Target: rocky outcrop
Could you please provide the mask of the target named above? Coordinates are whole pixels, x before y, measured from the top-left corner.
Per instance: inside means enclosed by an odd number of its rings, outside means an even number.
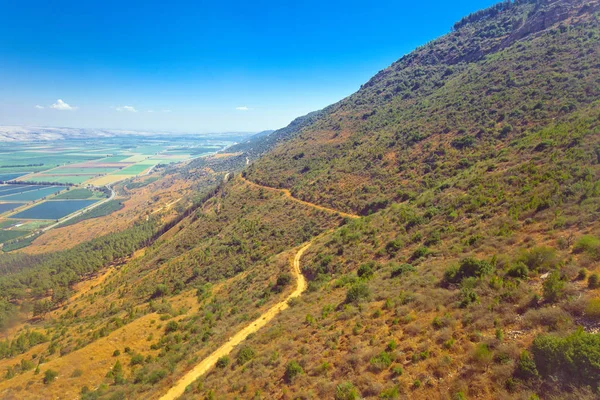
[[[547,29],[569,18],[577,16],[584,12],[593,12],[600,9],[600,2],[596,0],[547,0],[543,1],[539,1],[533,13],[526,19],[524,23],[503,41],[501,48],[509,46],[516,41],[530,35]]]

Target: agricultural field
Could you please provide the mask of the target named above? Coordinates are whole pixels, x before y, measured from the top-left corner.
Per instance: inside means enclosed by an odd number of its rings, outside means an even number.
[[[96,202],[96,200],[54,200],[52,201],[46,201],[25,210],[13,216],[14,218],[39,220],[44,219],[59,219],[86,207]]]
[[[0,203],[0,214],[6,212],[10,211],[23,205],[22,203]]]
[[[163,137],[130,136],[82,140],[65,140],[54,143],[40,142],[24,143],[0,143],[0,182],[8,182],[12,181],[61,185],[88,185],[102,186],[140,175],[158,164],[169,164],[189,160],[214,153],[234,143],[219,138],[183,136]]]
[[[62,193],[53,198],[56,200],[82,200],[92,198],[92,197],[97,198],[105,197],[107,196],[99,192],[84,188],[79,189],[72,189]]]
[[[65,186],[53,186],[47,187],[35,186],[35,189],[28,190],[24,191],[18,193],[5,195],[0,197],[1,201],[21,201],[23,202],[34,201],[42,199],[45,197],[55,194],[65,189]]]
[[[74,218],[66,217],[108,197],[108,190],[99,188],[133,179],[146,174],[156,166],[183,162],[214,153],[234,143],[218,137],[207,137],[178,136],[172,137],[125,136],[120,137],[40,142],[0,143],[0,246],[5,252],[24,248],[43,234],[40,230],[60,220],[60,228],[113,213],[123,208],[122,199],[108,201]]]

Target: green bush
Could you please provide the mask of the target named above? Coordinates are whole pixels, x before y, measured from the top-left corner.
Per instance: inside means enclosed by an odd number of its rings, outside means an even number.
[[[143,355],[138,353],[139,354],[135,354],[131,357],[130,364],[131,366],[138,365],[142,364],[144,362],[144,358]]]
[[[379,398],[384,399],[397,399],[399,396],[399,391],[397,386],[393,386],[384,390],[379,394]]]
[[[154,293],[152,294],[152,298],[155,298],[162,297],[168,294],[169,290],[166,284],[158,284],[155,289]]]
[[[516,376],[522,379],[529,379],[538,377],[538,372],[535,361],[529,352],[525,350],[520,355],[517,364],[515,372]]]
[[[175,321],[169,321],[166,326],[165,328],[165,332],[168,333],[177,331],[177,330],[179,327],[178,323]]]
[[[529,272],[529,268],[522,262],[517,262],[515,265],[511,266],[507,273],[507,275],[515,278],[526,279],[528,276]]]
[[[535,247],[521,255],[519,259],[522,262],[531,270],[539,272],[545,272],[554,269],[558,264],[558,260],[555,249],[549,247],[545,247]]]
[[[477,260],[473,258],[466,258],[461,260],[458,267],[453,266],[446,270],[444,274],[444,280],[448,283],[457,283],[462,281],[463,279],[473,277],[479,277],[492,273],[493,267],[489,262],[482,260]]]
[[[351,382],[346,382],[336,386],[335,396],[335,400],[360,400],[360,394]]]
[[[45,372],[43,380],[43,383],[47,385],[54,381],[58,375],[58,372],[57,372],[53,370],[49,369],[45,371]]]
[[[415,272],[416,270],[417,269],[410,264],[405,263],[400,265],[395,265],[395,264],[392,266],[391,277],[394,278],[402,275],[406,273]]]
[[[569,336],[563,337],[555,335],[541,335],[535,338],[531,350],[535,361],[536,367],[540,374],[545,377],[554,376],[562,378],[566,381],[597,387],[600,382],[600,334],[587,333],[580,329]]]
[[[596,237],[589,235],[585,235],[578,240],[573,247],[573,253],[585,253],[589,255],[593,259],[600,262],[600,239]]]
[[[493,354],[488,345],[484,343],[480,343],[476,348],[474,352],[473,357],[476,361],[481,363],[483,364],[487,364],[491,362],[493,357]]]
[[[370,298],[371,294],[369,287],[365,284],[360,282],[353,285],[347,290],[346,299],[346,303],[357,303],[363,300],[367,300]]]
[[[370,279],[374,276],[373,267],[371,263],[365,263],[367,264],[363,264],[358,268],[357,273],[358,277],[365,279]]]
[[[595,298],[590,300],[586,306],[585,311],[585,315],[588,317],[596,319],[600,319],[600,298]]]
[[[252,348],[248,346],[243,346],[245,347],[241,348],[236,357],[238,364],[242,365],[253,359],[255,356],[255,352]]]
[[[161,380],[167,375],[167,371],[161,369],[161,370],[152,371],[146,378],[146,382],[153,385],[157,383]]]
[[[228,366],[230,362],[230,358],[227,356],[223,356],[219,358],[216,363],[217,368],[224,368]]]
[[[296,377],[299,375],[303,374],[304,372],[303,368],[295,361],[290,361],[286,366],[285,374],[285,378],[286,382],[291,383],[294,379]]]
[[[420,258],[428,256],[431,252],[430,251],[427,247],[423,246],[421,246],[414,251],[411,257],[412,260],[416,260]]]
[[[546,279],[543,284],[543,291],[544,297],[547,301],[554,302],[558,301],[564,295],[565,283],[561,276],[560,272],[554,270]]]
[[[593,289],[599,288],[600,286],[600,274],[596,273],[594,273],[590,275],[588,279],[588,288]]]
[[[375,370],[380,371],[384,370],[390,367],[393,361],[391,355],[386,352],[381,352],[381,353],[376,356],[375,356],[370,359],[370,363],[371,365]]]
[[[393,256],[394,255],[402,248],[403,244],[401,240],[400,239],[396,239],[391,241],[386,244],[385,249],[388,254]]]

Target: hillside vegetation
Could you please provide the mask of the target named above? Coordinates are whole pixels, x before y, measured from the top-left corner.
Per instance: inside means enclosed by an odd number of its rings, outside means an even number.
[[[191,183],[197,194],[167,225],[151,216],[132,227],[55,254],[10,256],[1,259],[0,316],[29,311],[37,318],[6,331],[7,340],[0,343],[0,397],[109,399],[160,398],[200,361],[295,290],[289,264],[303,244],[311,243],[299,261],[309,288],[274,319],[216,362],[215,367],[186,388],[183,398],[316,399],[405,398],[594,399],[600,395],[600,91],[600,2],[579,0],[522,0],[502,3],[459,20],[450,33],[412,52],[376,75],[352,96],[293,122],[290,126],[237,145],[226,156],[195,160],[174,173]]]

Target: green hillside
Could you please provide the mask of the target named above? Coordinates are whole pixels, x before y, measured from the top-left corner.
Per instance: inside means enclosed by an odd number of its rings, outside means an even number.
[[[598,0],[525,0],[501,3],[463,18],[448,34],[408,54],[372,78],[354,94],[326,108],[296,119],[289,126],[228,148],[229,155],[200,159],[166,170],[172,180],[192,181],[197,192],[192,205],[165,226],[149,212],[130,228],[55,254],[32,255],[14,254],[0,256],[0,325],[8,338],[0,343],[0,366],[8,371],[0,379],[0,397],[29,399],[47,395],[94,399],[159,398],[180,385],[184,399],[395,399],[400,398],[595,399],[600,391],[600,4]],[[18,332],[6,330],[22,313],[35,316]],[[91,276],[97,280],[79,296],[70,297],[78,283]],[[261,323],[267,322],[221,353],[242,330]],[[199,365],[214,358],[208,370],[187,379]]]

